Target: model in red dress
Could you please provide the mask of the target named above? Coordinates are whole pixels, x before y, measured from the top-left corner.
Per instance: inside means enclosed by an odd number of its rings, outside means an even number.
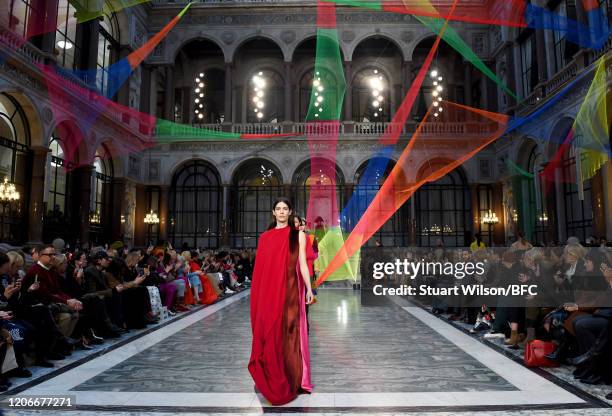
[[[311,303],[313,298],[308,267],[306,260],[306,235],[288,224],[293,224],[291,205],[287,198],[278,198],[273,205],[273,213],[275,221],[266,232],[261,235],[259,240],[251,287],[251,324],[253,335],[251,356],[248,367],[257,388],[269,402],[275,405],[285,404],[296,398],[299,393],[305,392],[310,393],[313,387],[310,378],[310,363],[305,305]]]

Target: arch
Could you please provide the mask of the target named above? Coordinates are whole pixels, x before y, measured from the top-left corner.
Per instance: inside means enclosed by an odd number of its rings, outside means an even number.
[[[371,160],[376,159],[383,159],[388,161],[385,171],[382,176],[382,179],[385,179],[390,174],[391,170],[396,166],[397,160],[393,158],[386,158],[380,157],[372,158],[371,156],[367,156],[359,162],[356,166],[356,168],[352,174],[353,182],[356,186],[359,183],[361,175],[364,173]],[[382,184],[382,181],[379,183]]]
[[[424,41],[429,40],[435,41],[436,37],[436,35],[431,33],[432,32],[424,32],[417,38],[408,46],[407,54],[405,55],[409,58],[406,60],[414,62],[414,55],[415,51],[419,45],[423,43]]]
[[[179,161],[174,164],[168,171],[169,173],[167,177],[168,181],[165,183],[171,184],[175,175],[187,165],[195,160],[196,161],[200,161],[211,167],[215,174],[218,179],[219,184],[222,184],[223,182],[221,174],[218,170],[214,161],[210,159],[203,157],[198,157]]]
[[[235,49],[231,52],[231,58],[229,62],[235,62],[237,52],[241,49],[247,44],[251,42],[260,40],[267,41],[271,44],[275,46],[281,52],[281,57],[285,62],[289,62],[289,54],[287,50],[283,48],[282,44],[280,40],[270,35],[265,34],[261,33],[261,34],[252,35],[248,35],[236,43]]]
[[[532,138],[527,136],[522,138],[521,143],[515,147],[516,153],[512,160],[518,165],[526,169],[526,171],[529,166],[529,158],[534,149],[537,151],[539,147],[537,142]]]
[[[574,122],[574,119],[568,115],[562,115],[553,123],[551,128],[549,134],[547,135],[548,143],[546,154],[549,159],[553,157],[556,151],[566,138]]]
[[[374,39],[380,39],[385,40],[394,45],[400,53],[401,60],[406,60],[406,54],[404,50],[398,41],[394,37],[394,35],[380,32],[382,33],[371,33],[363,35],[352,42],[354,46],[347,51],[348,60],[353,61],[355,52],[363,43],[369,40]]]
[[[294,48],[288,51],[289,56],[291,62],[295,62],[295,56],[297,51],[301,48],[308,42],[315,41],[315,54],[312,55],[313,60],[316,59],[316,46],[317,34],[313,33],[306,36],[296,43]],[[345,48],[344,43],[340,42],[339,48],[342,61],[345,62],[345,57],[349,56]]]
[[[184,183],[179,183],[181,179],[181,174],[188,173],[191,175],[198,175],[206,177],[207,181],[206,185],[213,186],[220,186],[222,182],[220,174],[213,163],[207,160],[200,158],[195,158],[182,161],[171,171],[171,178],[170,182],[172,187],[180,186],[184,186]],[[192,172],[189,172],[188,169],[192,169]],[[186,176],[184,180],[188,179]],[[202,175],[204,173],[207,175]]]
[[[311,159],[309,156],[301,160],[297,165],[297,168],[293,171],[291,183],[294,186],[304,186],[306,181],[311,175],[310,167]],[[318,157],[320,159],[324,159],[330,164],[334,164],[335,168],[336,176],[336,185],[345,185],[345,176],[343,171],[341,167],[331,159]]]
[[[10,100],[19,107],[22,114],[27,122],[29,130],[28,145],[33,147],[38,146],[46,147],[44,128],[38,107],[34,104],[41,101],[31,97],[23,91],[12,88],[7,88],[0,90],[0,95],[10,97]]]
[[[416,180],[418,182],[423,180],[438,169],[454,162],[453,160],[441,157],[434,157],[423,162],[417,171]],[[435,181],[436,182],[441,181],[447,177],[450,179],[453,184],[457,183],[468,184],[467,175],[464,168],[462,166],[458,166],[457,168]]]
[[[239,180],[243,170],[250,165],[255,168],[255,169],[250,172],[260,173],[260,165],[264,166],[266,170],[266,175],[269,170],[272,170],[272,174],[276,175],[276,179],[273,183],[273,185],[269,182],[264,184],[270,186],[279,186],[284,183],[283,178],[282,171],[274,161],[266,157],[258,155],[259,156],[250,157],[239,162],[232,171],[231,176],[231,184],[235,186],[248,186]]]
[[[52,126],[51,131],[46,140],[45,147],[48,147],[52,139],[56,136],[61,139],[62,148],[66,157],[66,162],[71,163],[76,163],[89,160],[90,150],[84,133],[76,120],[71,117],[66,115],[54,120],[55,122]]]
[[[191,43],[203,41],[208,42],[214,46],[219,49],[224,60],[224,62],[232,62],[227,58],[230,56],[228,52],[223,46],[223,42],[213,36],[206,34],[199,34],[196,36],[190,37],[182,40],[171,53],[171,62],[176,62],[179,54],[187,46]]]

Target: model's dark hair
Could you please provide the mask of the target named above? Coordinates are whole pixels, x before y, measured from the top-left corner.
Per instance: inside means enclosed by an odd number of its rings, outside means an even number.
[[[295,214],[290,214],[288,220],[288,225],[290,230],[289,237],[289,243],[290,251],[293,253],[298,250],[299,242],[299,230],[295,228],[294,223]],[[292,205],[289,199],[285,197],[279,197],[274,200],[272,207],[273,212],[279,203],[284,203],[288,206],[291,211],[293,211]],[[276,227],[276,220],[274,220],[269,224],[268,230],[272,229]]]

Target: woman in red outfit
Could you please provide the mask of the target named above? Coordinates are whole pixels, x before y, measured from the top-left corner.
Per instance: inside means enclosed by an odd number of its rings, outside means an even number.
[[[310,393],[313,387],[310,378],[310,361],[305,306],[314,300],[306,257],[306,235],[293,226],[292,210],[289,200],[285,198],[279,198],[274,202],[272,213],[275,219],[267,231],[260,236],[251,287],[251,324],[253,335],[252,350],[248,368],[260,392],[274,405],[282,405],[296,398],[299,393]]]

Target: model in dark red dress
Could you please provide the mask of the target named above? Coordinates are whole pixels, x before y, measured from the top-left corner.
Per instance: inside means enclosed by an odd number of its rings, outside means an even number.
[[[284,404],[296,398],[299,393],[304,392],[310,393],[313,387],[310,378],[310,363],[305,305],[311,303],[313,298],[308,267],[306,260],[306,235],[292,227],[291,208],[288,199],[280,198],[273,204],[273,212],[276,222],[260,236],[253,275],[251,290],[251,324],[253,335],[252,350],[248,368],[258,389],[271,404],[278,405]]]

